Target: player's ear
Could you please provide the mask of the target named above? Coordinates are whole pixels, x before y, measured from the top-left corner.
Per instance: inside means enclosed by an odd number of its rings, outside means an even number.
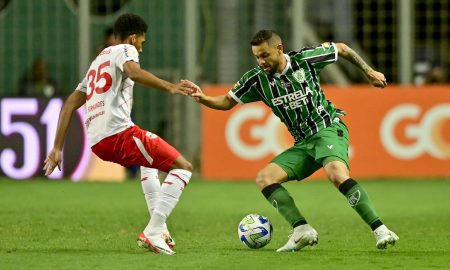
[[[129,41],[130,45],[133,45],[136,41],[136,34],[133,34],[129,36]]]
[[[283,51],[283,46],[280,42],[277,46],[276,44],[276,47],[282,55]]]

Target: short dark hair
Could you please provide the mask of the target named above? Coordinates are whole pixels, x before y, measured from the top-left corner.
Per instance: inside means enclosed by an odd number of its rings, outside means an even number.
[[[114,34],[114,30],[113,27],[109,27],[105,29],[104,32],[104,37],[106,38],[113,34]]]
[[[139,16],[134,14],[122,14],[116,21],[114,25],[114,33],[115,37],[121,41],[125,39],[129,36],[135,34],[141,35],[142,34],[146,33],[148,26],[144,20]]]
[[[261,43],[266,42],[270,43],[270,40],[271,42],[273,38],[276,38],[281,41],[281,39],[278,34],[274,31],[270,30],[260,30],[253,36],[250,42],[251,45],[254,46],[260,45]]]

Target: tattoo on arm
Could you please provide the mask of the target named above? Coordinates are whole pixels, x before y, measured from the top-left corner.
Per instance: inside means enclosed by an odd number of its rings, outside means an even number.
[[[358,54],[349,47],[347,45],[347,47],[344,54],[342,56],[349,61],[358,67],[366,73],[367,73],[373,69],[358,55]]]

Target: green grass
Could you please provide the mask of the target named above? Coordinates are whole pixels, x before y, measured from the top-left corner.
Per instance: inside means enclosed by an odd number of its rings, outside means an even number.
[[[400,240],[396,246],[387,250],[377,250],[369,229],[347,204],[344,197],[339,194],[329,182],[321,181],[299,183],[293,182],[285,185],[295,199],[302,212],[319,233],[319,245],[294,253],[275,253],[276,249],[285,243],[290,230],[289,226],[270,206],[258,191],[254,183],[210,182],[192,181],[185,191],[180,202],[168,222],[177,243],[175,256],[155,255],[137,247],[135,240],[136,236],[148,222],[148,216],[139,181],[131,181],[123,183],[74,183],[66,181],[14,181],[0,178],[0,269],[170,269],[372,269],[431,269],[448,268],[450,264],[450,181],[369,181],[363,182],[384,222],[399,235]],[[249,213],[260,213],[268,216],[275,227],[272,242],[261,250],[250,250],[240,243],[237,236],[237,226],[241,218]]]

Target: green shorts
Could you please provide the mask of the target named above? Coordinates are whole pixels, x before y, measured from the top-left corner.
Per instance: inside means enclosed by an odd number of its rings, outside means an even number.
[[[327,163],[331,161],[338,160],[344,162],[349,167],[348,149],[349,143],[349,136],[347,126],[341,121],[334,123],[329,127],[320,131],[281,153],[272,160],[272,162],[280,166],[288,175],[288,180],[301,180],[309,176],[322,167]]]

